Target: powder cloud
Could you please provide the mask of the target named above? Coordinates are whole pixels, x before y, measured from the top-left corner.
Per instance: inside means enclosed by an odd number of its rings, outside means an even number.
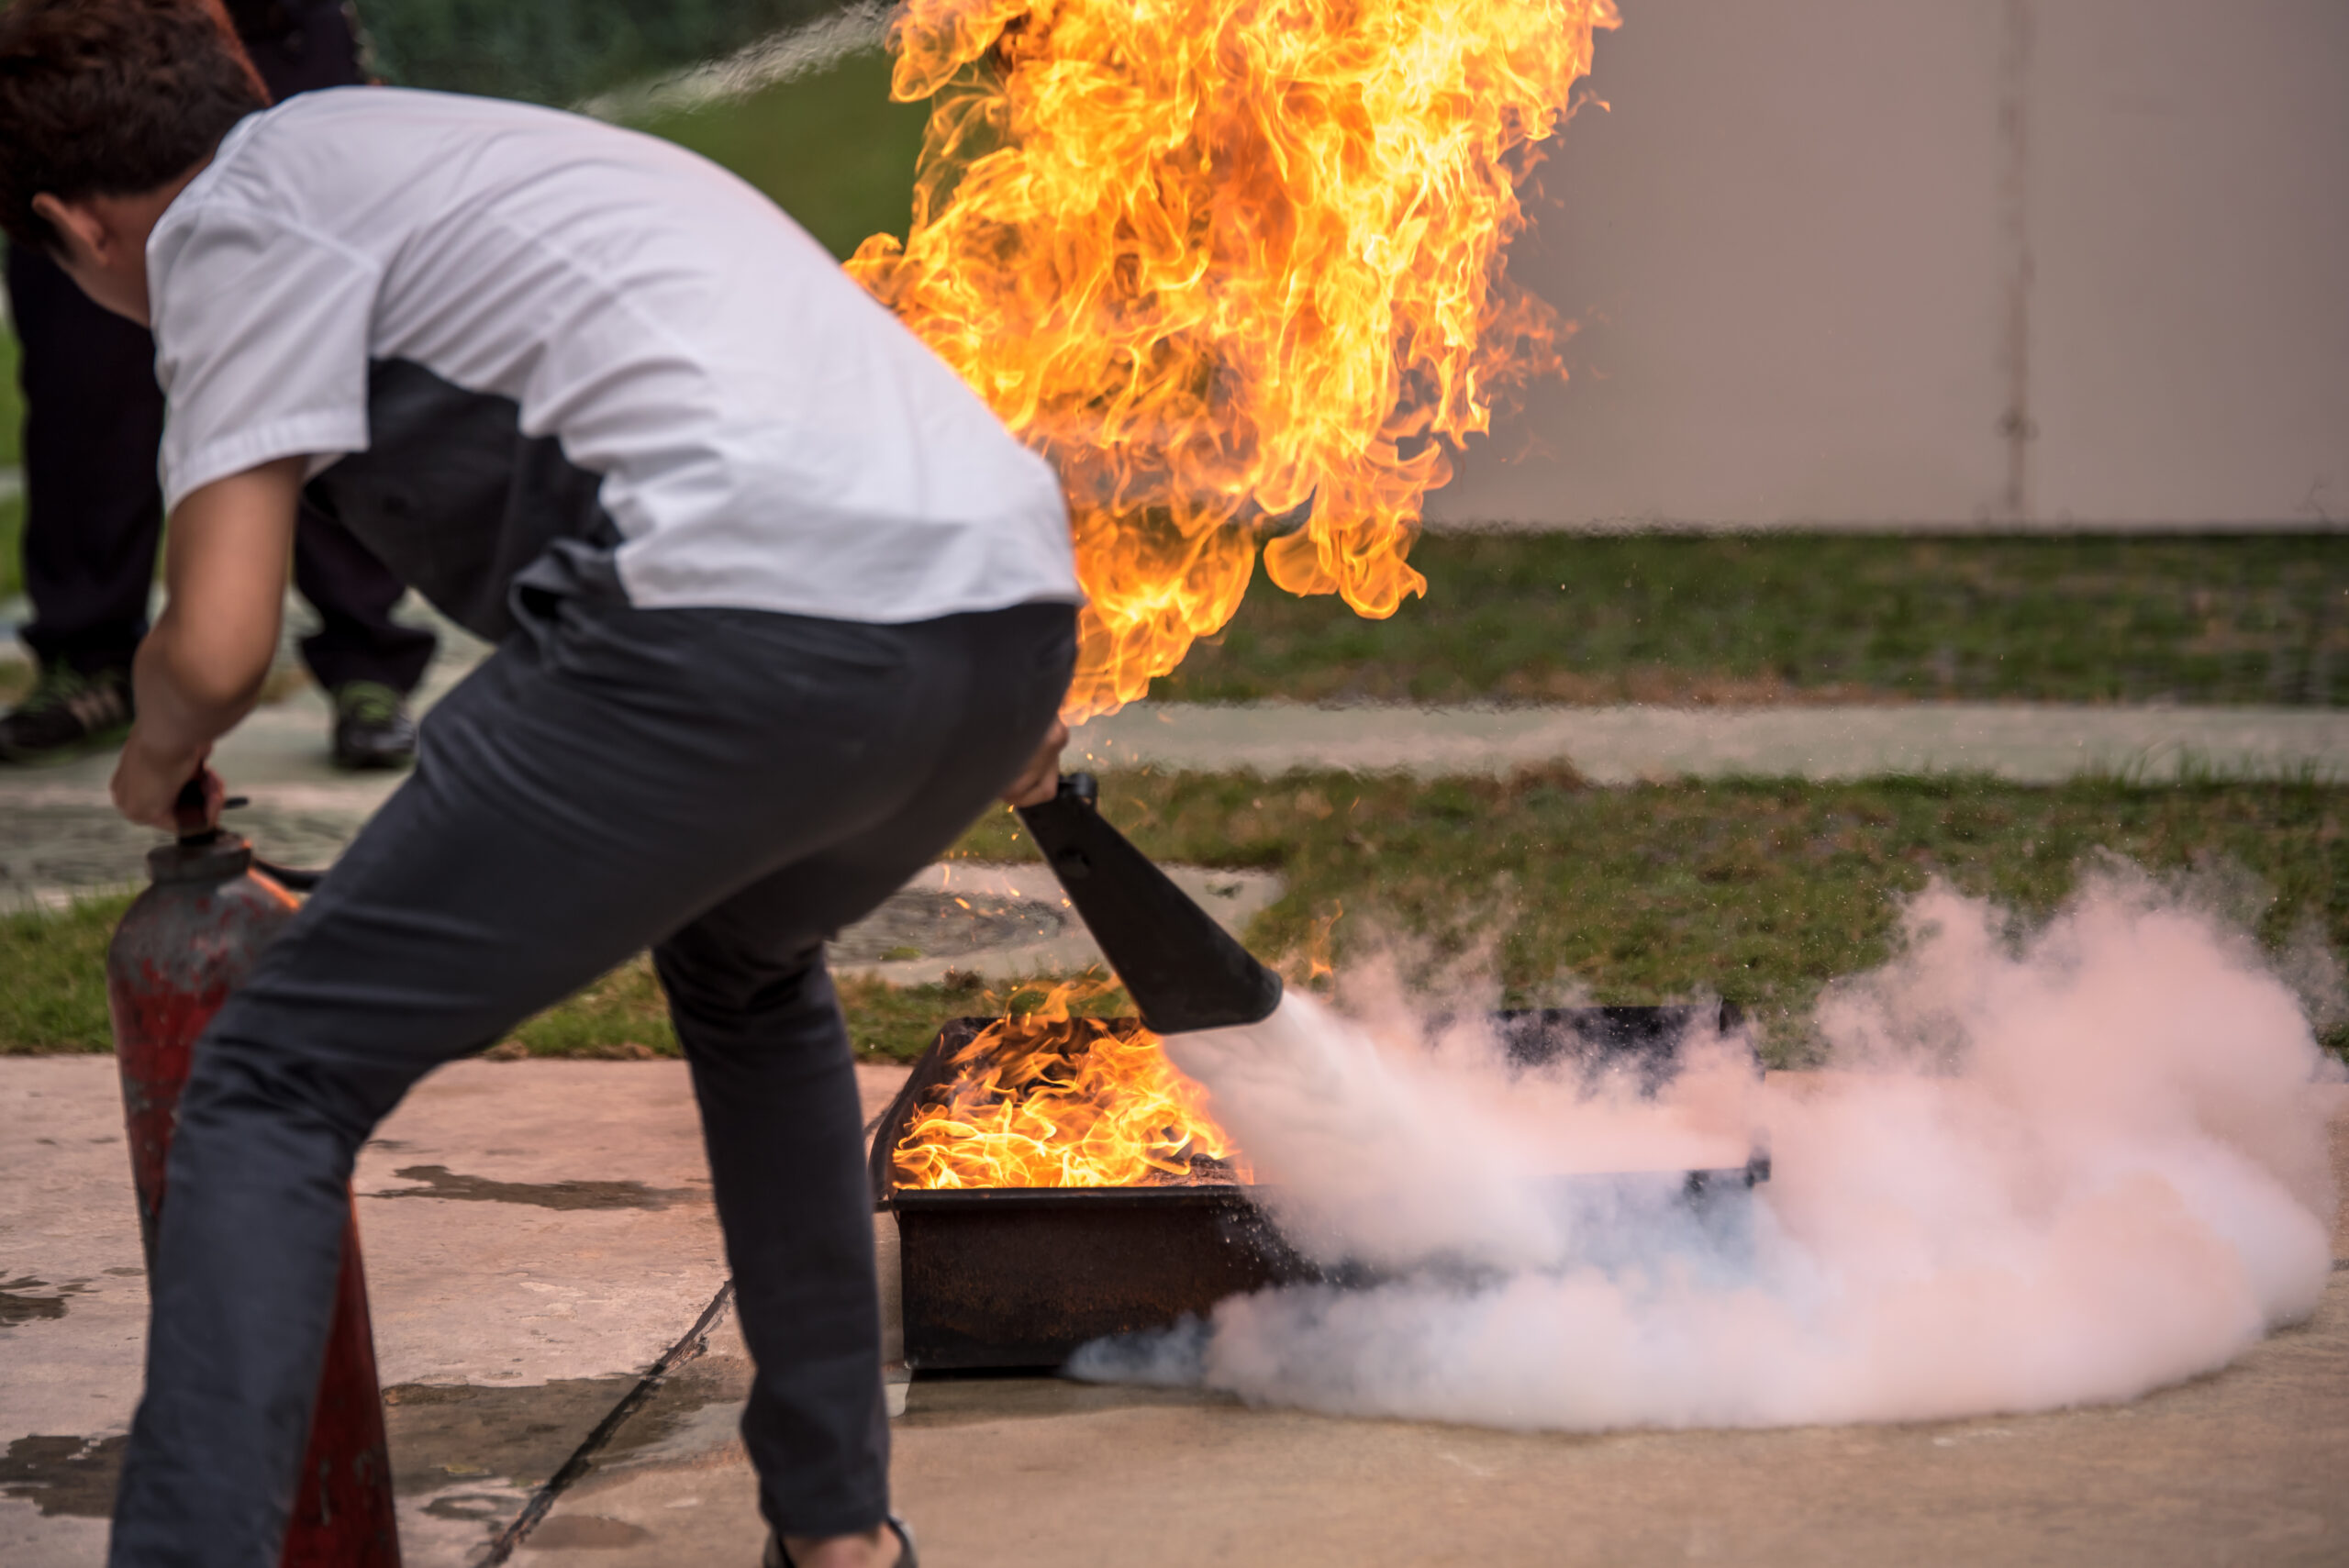
[[[2317,1046],[2303,999],[2238,929],[2125,867],[2106,867],[2052,920],[2026,929],[1994,906],[1935,884],[1904,906],[1898,957],[1829,990],[1815,1017],[1833,1064],[1822,1073],[1754,1078],[1740,1042],[1690,1039],[1687,1071],[1653,1097],[1629,1084],[1514,1071],[1479,1026],[1453,1023],[1429,1051],[1427,1025],[1397,1001],[1353,1018],[1294,994],[1264,1026],[1174,1037],[1166,1046],[1252,1160],[1282,1229],[1314,1260],[1380,1284],[1284,1287],[1225,1302],[1207,1324],[1088,1348],[1073,1366],[1081,1376],[1198,1383],[1252,1399],[1329,1411],[1561,1429],[1912,1420],[2123,1400],[2216,1368],[2314,1307],[2328,1278],[2333,1207],[2321,1083],[2341,1074]],[[1677,1172],[1739,1166],[1756,1141],[1768,1147],[1774,1175],[1729,1222],[1701,1221],[1678,1196]],[[1563,1178],[1594,1171],[1659,1173],[1596,1187]]]

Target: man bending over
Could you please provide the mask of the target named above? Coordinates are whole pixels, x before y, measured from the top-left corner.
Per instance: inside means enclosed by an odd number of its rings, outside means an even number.
[[[866,912],[952,840],[992,796],[1049,794],[1079,595],[1057,482],[956,378],[764,198],[712,165],[663,142],[538,107],[372,87],[318,91],[272,109],[211,0],[17,0],[0,15],[0,229],[53,258],[94,300],[152,328],[168,412],[161,449],[170,602],[136,659],[137,718],[113,785],[125,816],[162,828],[192,778],[218,810],[207,749],[250,709],[273,651],[298,505],[316,504],[496,653],[427,718],[417,765],[205,1035],[182,1101],[158,1242],[146,1387],[124,1462],[112,1563],[274,1564],[318,1379],[355,1151],[411,1084],[650,945],[690,1063],[756,1385],[742,1421],[778,1562],[882,1565],[911,1558],[889,1515],[879,1324],[852,1056],[821,957],[824,935]]]

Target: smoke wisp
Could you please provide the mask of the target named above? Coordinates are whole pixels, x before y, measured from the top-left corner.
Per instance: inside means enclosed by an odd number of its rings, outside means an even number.
[[[1197,1382],[1252,1399],[1330,1411],[1565,1429],[1931,1419],[2121,1400],[2221,1366],[2271,1330],[2310,1313],[2327,1282],[2333,1203],[2319,1083],[2340,1071],[2318,1048],[2303,1004],[2243,933],[2134,873],[2108,868],[2043,927],[2022,932],[1993,906],[1935,885],[1907,905],[1899,957],[1830,990],[1817,1014],[1834,1066],[1757,1083],[1745,1055],[1705,1038],[1687,1042],[1688,1069],[1657,1095],[1510,1071],[1479,1027],[1453,1026],[1431,1053],[1419,1022],[1387,1030],[1294,995],[1264,1026],[1171,1038],[1169,1054],[1212,1094],[1214,1113],[1254,1162],[1284,1231],[1316,1261],[1375,1283],[1287,1287],[1225,1302],[1209,1321],[1168,1334],[1088,1346],[1072,1370],[1097,1379]],[[1754,1140],[1766,1141],[1775,1172],[1752,1199],[1693,1209],[1679,1195],[1678,1173],[1741,1165]],[[1655,1173],[1594,1182],[1574,1172]]]

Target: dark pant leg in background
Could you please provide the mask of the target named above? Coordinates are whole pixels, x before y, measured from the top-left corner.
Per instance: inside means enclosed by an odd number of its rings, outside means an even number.
[[[228,0],[226,8],[232,25],[275,103],[309,90],[361,84],[364,81],[350,13],[341,0]]]
[[[352,533],[306,504],[301,507],[295,534],[293,573],[295,586],[320,617],[320,629],[301,640],[301,658],[319,684],[330,691],[351,682],[370,680],[406,695],[419,684],[436,651],[437,639],[431,631],[395,621],[390,613],[405,594],[405,586]]]
[[[182,1101],[158,1240],[146,1389],[125,1458],[112,1563],[273,1565],[291,1500],[331,1307],[348,1178],[358,1146],[429,1067],[491,1043],[521,1019],[654,941],[693,1071],[759,1385],[746,1425],[772,1523],[793,1533],[837,1533],[877,1525],[886,1495],[878,1314],[852,1058],[820,961],[820,935],[863,912],[949,841],[1032,752],[1064,689],[1074,645],[1069,607],[1043,606],[883,628],[730,610],[655,611],[557,599],[426,718],[419,763],[206,1034]]]
[[[147,330],[92,303],[46,255],[11,246],[6,269],[11,316],[20,340],[27,409],[25,580],[34,618],[22,634],[37,658],[90,673],[127,667],[144,632],[162,517],[156,459],[164,417],[164,401],[153,380],[153,342]],[[295,584],[321,617],[322,629],[303,642],[304,660],[323,686],[366,679],[408,694],[419,682],[436,646],[432,634],[390,618],[404,586],[362,544],[338,525],[305,506],[296,530]],[[361,80],[348,17],[336,0],[270,0],[239,8],[246,47],[274,98]]]
[[[27,411],[24,439],[27,514],[23,542],[24,575],[35,618],[21,633],[37,658],[89,673],[127,667],[143,633],[161,517],[155,461],[163,422],[163,398],[153,382],[153,343],[146,329],[95,305],[46,255],[11,245],[6,264],[10,312],[21,350],[20,368]]]
[[[436,647],[431,633],[395,622],[390,614],[405,587],[353,535],[306,506],[296,528],[294,584],[320,617],[322,628],[301,642],[303,661],[321,685],[330,690],[357,680],[379,683],[406,695],[419,683]],[[349,13],[340,0],[236,0],[228,9],[249,55],[276,102],[310,90],[358,84],[362,79]]]
[[[153,378],[153,344],[148,331],[95,304],[47,256],[11,246],[6,266],[11,317],[19,339],[27,416],[24,435],[27,512],[23,543],[26,589],[34,617],[21,635],[37,658],[89,673],[128,667],[144,632],[162,518],[156,462],[165,405]],[[320,615],[323,628],[302,644],[305,660],[323,686],[370,679],[406,694],[418,683],[436,646],[430,631],[398,624],[389,615],[405,588],[349,531],[306,506],[297,526],[295,569],[296,584]]]

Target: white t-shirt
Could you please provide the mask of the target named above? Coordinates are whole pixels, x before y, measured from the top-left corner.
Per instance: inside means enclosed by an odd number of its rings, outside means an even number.
[[[169,399],[161,464],[167,506],[209,482],[290,455],[312,457],[309,495],[464,625],[499,636],[511,578],[551,550],[641,607],[738,606],[890,624],[1034,601],[1079,601],[1063,493],[1048,464],[1012,438],[976,395],[764,196],[705,160],[658,139],[544,108],[445,95],[361,86],[306,94],[241,121],[158,223],[147,250],[159,379]]]

